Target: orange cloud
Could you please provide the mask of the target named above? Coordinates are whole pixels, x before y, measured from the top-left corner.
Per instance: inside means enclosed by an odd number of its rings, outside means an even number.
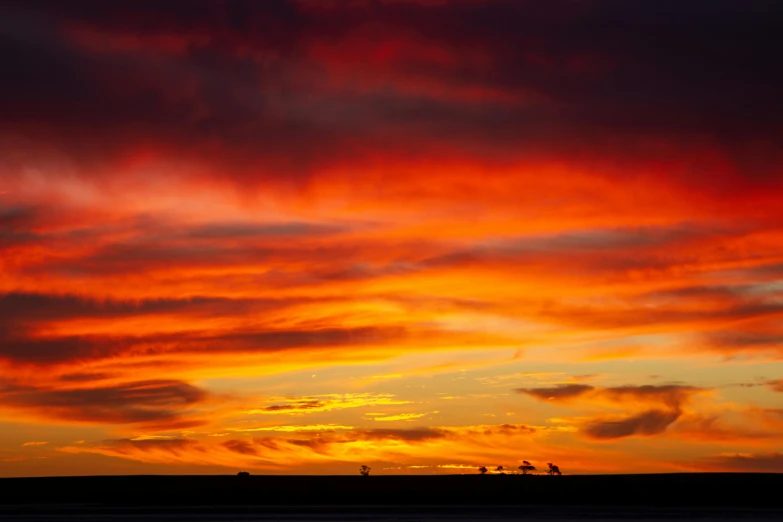
[[[672,470],[717,453],[766,455],[783,427],[775,403],[783,383],[783,232],[783,153],[777,145],[783,114],[778,40],[770,36],[783,19],[736,0],[705,7],[623,2],[530,3],[526,2],[244,2],[240,15],[228,3],[192,0],[186,6],[95,2],[89,11],[62,1],[0,9],[9,28],[0,44],[5,71],[0,95],[0,420],[15,425],[0,437],[0,457],[13,460],[24,441],[51,441],[34,450],[51,459],[63,440],[112,441],[68,446],[75,473],[102,456],[123,456],[169,469],[253,464],[277,471],[342,471],[358,457],[397,469],[459,469],[529,449],[582,471]],[[398,431],[436,410],[446,428]],[[521,424],[481,427],[482,419],[509,414]],[[494,393],[509,382],[519,382],[517,393]],[[649,373],[677,385],[649,385]],[[282,423],[288,417],[307,417],[307,423]]]
[[[183,428],[203,424],[202,420],[190,419],[185,421],[188,410],[207,398],[204,391],[184,382],[167,380],[152,380],[131,382],[109,387],[81,388],[36,388],[7,382],[0,392],[2,408],[15,410],[27,416],[50,419],[108,424],[145,424],[159,428],[164,425]]]
[[[695,464],[703,469],[726,471],[778,473],[783,472],[783,454],[779,453],[757,454],[741,454],[725,454],[712,457],[706,464],[702,463]]]
[[[766,384],[774,391],[783,393],[783,379],[772,381],[771,381]]]
[[[492,440],[500,441],[510,435],[514,437],[528,437],[536,431],[520,424],[497,426],[479,426],[463,428],[429,428],[352,430],[348,427],[336,427],[325,426],[312,429],[292,426],[290,430],[280,429],[296,435],[297,438],[269,437],[250,439],[235,439],[219,442],[190,439],[111,440],[96,444],[62,447],[59,451],[72,454],[89,453],[126,458],[151,463],[173,463],[190,462],[203,465],[242,466],[254,469],[285,470],[307,463],[322,463],[330,460],[351,462],[366,461],[374,462],[441,458],[448,454],[448,447],[454,445],[478,448]],[[315,436],[307,436],[307,432],[314,432]]]

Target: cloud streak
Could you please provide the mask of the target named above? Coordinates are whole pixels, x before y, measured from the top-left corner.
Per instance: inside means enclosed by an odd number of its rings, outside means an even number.
[[[183,419],[185,413],[207,399],[207,392],[185,382],[172,380],[150,380],[131,382],[105,387],[58,389],[36,388],[8,383],[0,383],[0,394],[3,408],[16,410],[24,415],[46,418],[102,424],[148,424],[160,427],[183,427],[199,425],[204,421]]]
[[[598,440],[610,440],[639,435],[644,436],[657,435],[664,432],[683,415],[683,409],[693,396],[707,391],[699,388],[682,385],[630,385],[602,388],[590,385],[570,384],[563,384],[558,386],[545,388],[519,388],[514,391],[533,397],[538,400],[557,402],[584,401],[602,403],[628,408],[641,407],[645,408],[654,407],[631,415],[600,416],[587,420],[580,429],[586,437]]]
[[[101,457],[124,455],[161,472],[193,466],[243,466],[252,458],[275,471],[355,472],[355,459],[384,461],[381,467],[473,465],[522,449],[556,461],[588,462],[600,470],[671,469],[721,453],[763,455],[776,452],[769,441],[783,429],[774,410],[783,377],[783,286],[782,182],[783,76],[777,62],[783,11],[773,0],[708,2],[532,1],[315,1],[63,2],[4,2],[0,9],[0,114],[0,422],[25,423],[25,437],[0,439],[0,460],[13,459],[14,473],[36,474],[28,453],[53,458],[64,440],[88,440],[70,449],[74,470],[117,471]],[[622,455],[628,437],[657,456],[653,463]],[[427,419],[450,424],[405,430]],[[672,446],[652,448],[654,437],[665,437]],[[759,382],[752,388],[729,387],[728,382]],[[37,439],[50,445],[22,448]]]

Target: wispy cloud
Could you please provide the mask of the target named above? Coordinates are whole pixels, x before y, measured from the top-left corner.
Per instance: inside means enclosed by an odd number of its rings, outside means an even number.
[[[355,429],[351,426],[346,426],[334,424],[317,424],[313,425],[283,425],[259,427],[254,428],[232,429],[231,432],[260,432],[264,431],[283,432],[304,432],[313,431],[320,432],[325,431],[348,430]]]
[[[613,403],[626,408],[643,407],[642,411],[630,414],[602,415],[584,421],[581,432],[592,439],[609,440],[638,435],[646,436],[661,434],[683,415],[683,408],[694,395],[708,391],[700,388],[682,385],[631,385],[602,388],[590,385],[574,384],[566,384],[547,388],[520,388],[515,391],[541,400],[568,403],[572,401],[596,401]]]
[[[330,411],[370,406],[395,405],[409,404],[410,401],[397,399],[393,394],[352,393],[347,394],[330,394],[307,397],[275,397],[267,398],[266,402],[276,403],[259,409],[253,409],[245,411],[246,414],[278,414],[299,415],[309,413]]]
[[[409,421],[421,418],[430,415],[440,413],[437,411],[431,411],[433,412],[417,413],[405,413],[388,415],[380,414],[373,414],[371,413],[367,414],[372,420],[377,421]]]
[[[466,465],[529,451],[600,471],[670,470],[719,453],[769,455],[782,428],[775,406],[780,397],[783,353],[783,151],[778,145],[783,117],[783,80],[778,69],[782,12],[739,0],[715,2],[401,2],[219,2],[192,0],[185,2],[32,2],[1,9],[0,176],[0,421],[25,436],[0,445],[1,460],[54,451],[55,440],[108,441],[69,445],[71,472],[116,473],[115,460],[79,456],[85,451],[144,462],[157,472],[216,471],[251,463],[276,472],[354,472],[356,458],[388,467]],[[52,462],[13,461],[4,473],[60,472]],[[371,428],[430,424],[434,409],[442,425],[383,432]],[[41,448],[19,449],[25,440],[53,442]],[[520,424],[483,426],[483,421],[502,418]],[[753,387],[725,386],[728,382],[760,383]]]

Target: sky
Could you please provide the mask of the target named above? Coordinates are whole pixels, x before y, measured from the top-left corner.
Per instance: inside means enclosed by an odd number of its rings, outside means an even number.
[[[783,471],[783,69],[779,68],[783,6],[778,0],[550,0],[290,0],[286,1],[2,0],[0,4],[0,435],[0,476],[217,473],[354,474],[365,464],[376,474],[476,473],[476,468],[555,462],[565,474],[703,471]]]

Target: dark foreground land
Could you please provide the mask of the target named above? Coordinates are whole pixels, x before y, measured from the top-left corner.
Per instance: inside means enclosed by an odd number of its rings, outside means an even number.
[[[153,476],[0,479],[0,520],[210,520],[425,520],[434,519],[472,521],[495,519],[562,520],[586,519],[596,520],[623,519],[646,520],[690,519],[711,520],[783,520],[783,474],[727,474],[692,474],[573,476],[456,475],[450,476]]]

